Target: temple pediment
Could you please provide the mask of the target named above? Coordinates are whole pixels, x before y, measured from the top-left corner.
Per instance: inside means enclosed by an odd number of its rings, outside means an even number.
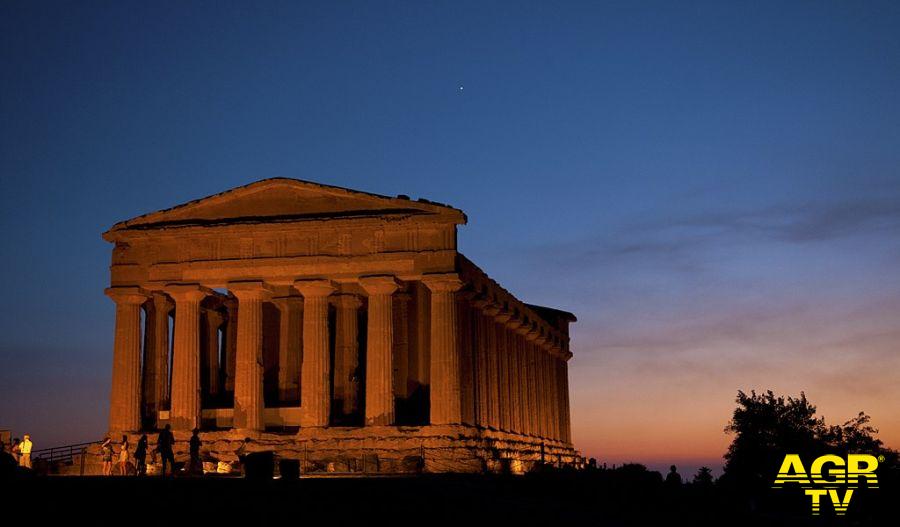
[[[464,213],[452,207],[424,200],[415,201],[405,197],[391,197],[287,178],[271,178],[170,208],[140,216],[115,224],[109,232],[178,226],[297,221],[321,219],[363,217],[389,217],[423,215],[437,216],[449,222],[461,224],[467,222]]]

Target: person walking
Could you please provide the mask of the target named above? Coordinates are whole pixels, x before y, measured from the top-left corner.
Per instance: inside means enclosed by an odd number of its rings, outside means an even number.
[[[170,465],[172,475],[175,471],[175,464],[173,448],[175,441],[174,437],[171,431],[171,427],[168,423],[163,430],[159,433],[157,441],[157,450],[161,457],[162,467],[161,476],[165,477],[167,461]]]
[[[100,448],[101,454],[103,476],[110,476],[112,472],[113,449],[110,437],[109,436],[105,436]]]
[[[148,439],[146,434],[143,433],[137,444],[134,456],[136,464],[136,476],[142,476],[146,474],[146,460],[148,445]]]
[[[25,434],[22,441],[19,445],[19,466],[32,469],[31,456],[33,445],[29,434]]]

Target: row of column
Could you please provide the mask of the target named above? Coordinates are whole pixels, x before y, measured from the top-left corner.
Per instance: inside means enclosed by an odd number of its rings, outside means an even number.
[[[472,300],[475,363],[476,421],[478,425],[507,432],[571,442],[568,403],[568,386],[567,363],[560,349],[543,336],[534,323],[528,323],[487,299]]]
[[[328,302],[336,288],[330,280],[298,280],[293,285],[303,299],[274,301],[282,303],[282,339],[300,341],[290,323],[290,312],[302,301],[302,368],[290,368],[291,361],[300,357],[299,351],[285,345],[281,348],[286,365],[283,376],[300,370],[301,427],[321,427],[329,425],[332,393],[328,322]],[[110,429],[120,431],[139,430],[141,395],[160,401],[164,399],[167,357],[156,357],[156,351],[145,364],[145,383],[141,386],[140,308],[149,295],[139,287],[113,287],[105,291],[116,302],[116,323],[110,417]],[[229,326],[236,329],[236,348],[233,377],[234,406],[233,425],[235,429],[264,430],[263,408],[262,302],[273,300],[271,289],[262,281],[230,282],[228,287],[239,303]],[[460,380],[455,292],[463,285],[456,274],[425,275],[421,281],[431,290],[430,321],[430,423],[435,424],[460,424]],[[163,291],[174,301],[177,317],[173,338],[170,423],[174,429],[188,430],[199,427],[201,402],[200,302],[214,291],[196,284],[168,285]],[[391,276],[361,277],[359,284],[367,292],[369,304],[367,331],[365,424],[370,425],[389,425],[394,423],[394,316],[391,301],[400,284]],[[356,410],[358,381],[351,377],[355,370],[357,333],[356,312],[360,305],[359,299],[348,294],[337,298],[336,343],[336,376],[340,376],[344,411]],[[156,339],[153,350],[164,350],[159,339],[168,339],[166,302],[161,300],[147,316],[148,339]],[[280,378],[279,386],[290,391],[292,383]]]

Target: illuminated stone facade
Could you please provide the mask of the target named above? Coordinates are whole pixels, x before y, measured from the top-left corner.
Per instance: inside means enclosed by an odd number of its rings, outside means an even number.
[[[413,464],[430,471],[527,470],[536,460],[569,463],[575,458],[570,429],[568,375],[570,313],[522,303],[456,250],[457,226],[467,222],[463,211],[430,201],[377,195],[278,177],[115,224],[103,237],[114,245],[108,296],[117,304],[109,429],[115,433],[131,433],[171,425],[180,440],[199,427],[209,456],[228,459],[241,439],[252,436],[254,448],[276,450],[281,457],[302,457],[308,467],[352,470],[350,459],[377,458],[378,471],[407,471]]]

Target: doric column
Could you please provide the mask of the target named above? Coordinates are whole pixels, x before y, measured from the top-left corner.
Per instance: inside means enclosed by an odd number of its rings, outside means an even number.
[[[293,286],[304,296],[303,325],[303,352],[301,370],[301,427],[328,427],[330,414],[330,368],[328,310],[328,297],[336,289],[330,280],[297,280]]]
[[[211,291],[196,284],[180,284],[166,287],[166,291],[175,303],[175,319],[173,352],[170,423],[175,430],[191,430],[200,426],[200,335],[199,304]]]
[[[341,413],[346,416],[355,414],[358,410],[359,393],[360,389],[359,362],[358,311],[362,304],[360,300],[356,295],[348,294],[341,294],[333,296],[333,302],[336,308],[335,334],[334,395],[340,406]]]
[[[204,377],[201,384],[204,386],[209,397],[209,402],[217,401],[219,395],[221,390],[220,381],[220,344],[218,334],[220,326],[224,323],[224,318],[222,314],[215,310],[210,309],[203,312],[205,325],[205,342],[206,348],[203,354],[203,363],[204,367],[203,372]]]
[[[279,402],[299,401],[300,368],[302,337],[302,318],[303,298],[298,296],[274,297],[273,302],[280,312],[278,371],[278,380]]]
[[[393,295],[394,305],[393,313],[394,319],[393,329],[394,333],[393,345],[394,355],[393,365],[394,369],[394,392],[397,398],[405,399],[409,397],[409,383],[410,373],[409,365],[410,361],[409,356],[410,345],[409,338],[409,304],[412,297],[407,291],[401,291]]]
[[[158,411],[168,408],[169,354],[169,314],[174,304],[162,293],[156,292],[151,294],[151,300],[145,306],[144,364],[142,377],[144,414],[148,423],[158,424]]]
[[[517,353],[519,373],[518,379],[519,403],[521,405],[520,416],[520,433],[524,434],[528,434],[528,421],[529,415],[528,394],[527,369],[526,343],[524,337],[516,332]]]
[[[520,391],[521,383],[521,372],[519,346],[519,337],[516,332],[521,323],[518,318],[512,318],[506,323],[507,347],[507,352],[509,356],[510,370],[510,397],[512,414],[511,427],[512,431],[519,434],[523,433],[523,419],[522,421],[523,408]]]
[[[539,337],[539,344],[542,350],[545,362],[545,369],[546,403],[547,437],[551,439],[556,439],[556,428],[554,424],[555,418],[554,403],[555,405],[553,357],[547,348],[544,344],[544,339]]]
[[[550,355],[551,371],[550,371],[552,402],[551,406],[552,430],[554,439],[561,440],[560,413],[559,409],[560,391],[558,371],[558,358],[554,355]]]
[[[522,375],[523,393],[522,400],[524,408],[523,416],[524,420],[523,425],[523,433],[530,435],[535,435],[535,425],[536,421],[535,410],[535,396],[533,383],[535,371],[533,349],[532,343],[527,340],[526,336],[529,331],[529,327],[523,323],[515,330],[522,347],[522,356],[523,360],[522,367]]]
[[[542,366],[541,371],[543,399],[542,407],[543,409],[544,437],[549,438],[553,438],[552,429],[551,396],[550,377],[550,357],[540,344],[538,346],[540,351],[541,363]]]
[[[137,287],[111,287],[104,291],[116,304],[116,313],[112,383],[110,397],[109,429],[116,432],[135,431],[140,430],[141,366],[141,319],[140,315],[141,305],[148,299],[144,291]]]
[[[473,324],[476,337],[475,342],[476,400],[476,423],[480,426],[485,427],[489,427],[489,392],[488,361],[486,349],[486,331],[485,316],[480,312],[483,305],[479,299],[472,302],[473,310]]]
[[[367,426],[393,424],[395,415],[393,388],[393,295],[399,285],[394,277],[386,276],[360,278],[360,285],[368,295],[367,349],[366,356],[366,381],[365,422]]]
[[[525,335],[526,339],[532,343],[535,355],[534,361],[535,367],[535,387],[536,401],[535,412],[537,421],[536,424],[536,432],[539,437],[543,438],[547,438],[546,401],[545,369],[544,352],[535,340],[540,335],[534,324],[531,324],[529,332]]]
[[[563,436],[566,443],[572,443],[571,426],[571,414],[570,399],[568,379],[568,366],[566,360],[561,360],[561,367],[562,371],[561,376],[563,383],[563,406],[564,416],[562,420],[564,426],[563,431]]]
[[[497,334],[494,328],[494,316],[499,312],[499,308],[495,305],[488,303],[482,309],[485,334],[484,344],[487,357],[488,397],[488,426],[498,431],[501,425],[500,410],[499,358],[497,343]]]
[[[409,380],[411,403],[416,405],[414,410],[425,412],[427,405],[426,397],[428,392],[430,369],[430,293],[423,283],[410,282],[410,291],[415,303],[409,314],[413,320],[411,326],[414,330],[410,340],[411,346]]]
[[[238,300],[231,294],[224,302],[226,307],[227,321],[225,333],[225,384],[224,386],[225,392],[233,394],[234,390],[237,348]]]
[[[507,332],[506,323],[511,319],[511,314],[504,310],[500,310],[494,317],[495,324],[493,329],[496,333],[496,341],[498,369],[499,402],[500,414],[500,429],[506,431],[511,431],[512,413],[510,396],[509,353],[507,345]]]
[[[455,293],[464,285],[456,273],[425,275],[422,281],[431,291],[430,358],[430,394],[431,408],[430,423],[435,424],[457,424],[461,422],[461,403],[460,370],[457,329],[457,311]]]
[[[260,431],[265,430],[264,413],[263,376],[264,370],[262,351],[263,336],[262,325],[262,303],[270,298],[271,292],[264,282],[258,281],[228,283],[229,290],[238,300],[238,314],[233,421],[233,428],[237,430]]]

